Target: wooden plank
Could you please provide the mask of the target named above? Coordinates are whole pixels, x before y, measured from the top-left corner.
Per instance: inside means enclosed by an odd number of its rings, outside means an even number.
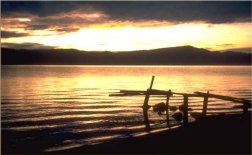
[[[200,92],[194,92],[197,94],[205,96],[212,97],[220,99],[234,102],[241,103],[243,104],[243,112],[245,115],[248,111],[248,109],[251,105],[251,101],[241,98],[237,98],[233,97],[220,95],[212,94],[208,94]]]
[[[200,95],[194,94],[182,93],[172,92],[172,94],[177,95],[183,95],[181,96],[187,95],[189,97],[203,97]]]
[[[149,121],[148,116],[148,107],[147,108],[146,103],[148,105],[148,103],[147,103],[149,99],[149,97],[147,94],[144,101],[143,110],[144,122],[147,129],[150,129]]]
[[[237,106],[233,106],[233,108],[237,108],[238,110],[238,108],[243,109],[244,107],[244,105],[235,105]],[[247,108],[251,108],[252,107],[250,103],[247,107]]]
[[[129,90],[120,90],[120,93],[112,94],[108,95],[111,96],[126,96],[141,95],[146,95],[148,93],[150,95],[157,95],[168,96],[166,95],[172,96],[172,92],[171,91],[167,91],[152,89],[150,89],[146,91]]]
[[[206,116],[207,111],[208,99],[208,95],[207,95],[205,96],[204,97],[203,106],[202,115],[205,116]],[[209,91],[206,93],[209,94]]]
[[[152,91],[151,89],[150,94],[150,95],[154,95],[167,96],[167,95],[172,96],[172,93],[168,91],[162,91],[164,92],[158,91]]]
[[[188,96],[186,95],[182,96],[184,97],[184,116],[183,121],[184,119],[183,123],[186,124],[188,123]]]
[[[160,95],[158,94],[163,95],[172,95],[172,92],[170,91],[159,90],[155,89],[151,89],[150,91],[151,95],[157,95],[155,94]]]
[[[168,95],[167,94],[166,101],[166,116],[167,124],[167,128],[169,125],[169,100],[170,96]],[[169,89],[169,91],[170,91],[170,90]]]
[[[134,90],[120,90],[120,93],[145,93],[148,91]],[[150,92],[169,92],[167,91],[154,89],[150,89]]]
[[[150,83],[150,88],[148,89],[147,90],[143,106],[143,110],[144,120],[147,130],[151,129],[150,128],[150,126],[148,116],[148,103],[150,95],[149,92],[152,88],[155,76],[152,76],[151,85]]]
[[[203,97],[206,96],[213,98],[215,98],[229,101],[241,103],[247,102],[250,103],[250,101],[242,98],[238,98],[227,96],[222,95],[212,94],[208,93],[210,94],[199,92],[194,92],[195,94],[203,96]]]
[[[152,76],[151,85],[150,83],[150,88],[149,89],[151,90],[154,82],[155,76]]]

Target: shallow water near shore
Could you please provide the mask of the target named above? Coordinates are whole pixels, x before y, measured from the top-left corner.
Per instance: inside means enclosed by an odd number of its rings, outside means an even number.
[[[128,137],[146,132],[143,122],[142,107],[144,96],[119,97],[109,97],[110,93],[117,92],[121,89],[138,90],[146,90],[149,86],[152,74],[156,76],[153,87],[153,89],[169,90],[170,89],[175,92],[190,93],[197,91],[207,92],[243,98],[251,100],[251,66],[41,66],[37,65],[35,66],[2,66],[1,85],[1,119],[2,131],[9,133],[16,138],[10,139],[6,143],[10,143],[10,148],[14,149],[20,145],[29,147],[31,144],[37,151],[47,151],[47,152],[100,143],[114,139]],[[214,99],[210,99],[208,109],[208,114],[212,114],[216,112],[216,107],[223,108],[220,112],[231,112],[242,111],[239,109],[230,110],[234,103]],[[151,126],[154,129],[163,128],[166,116],[155,113],[151,110],[149,111]],[[198,98],[189,98],[189,106],[196,112],[200,112],[202,107],[202,99]],[[178,96],[173,96],[170,101],[170,105],[179,105],[183,103],[182,97]],[[158,97],[154,96],[150,98],[150,105],[165,101],[165,97]],[[176,121],[171,118],[171,124],[176,124]],[[39,144],[46,141],[46,145]],[[194,121],[191,117],[189,121]],[[5,143],[4,138],[1,143]]]

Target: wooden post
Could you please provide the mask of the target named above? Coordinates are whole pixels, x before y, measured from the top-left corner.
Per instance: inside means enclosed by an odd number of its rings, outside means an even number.
[[[151,85],[150,83],[150,88],[148,89],[147,90],[143,106],[143,109],[144,121],[147,129],[149,130],[150,128],[148,116],[148,103],[151,89],[152,89],[153,84],[155,76],[152,76]]]
[[[202,115],[205,116],[206,116],[207,111],[208,99],[209,95],[208,97],[209,92],[208,90],[207,95],[204,96],[203,106]]]
[[[170,94],[167,94],[166,103],[166,114],[167,124],[167,128],[169,125],[169,100]],[[169,90],[169,92],[170,92],[170,91]]]
[[[249,103],[245,102],[243,104],[243,114],[246,114],[248,111]]]
[[[150,89],[149,87],[150,91],[152,88],[155,76],[152,76],[151,84],[150,85]]]
[[[184,119],[183,123],[186,124],[188,123],[188,96],[187,95],[183,95],[184,97],[184,117],[183,121]]]

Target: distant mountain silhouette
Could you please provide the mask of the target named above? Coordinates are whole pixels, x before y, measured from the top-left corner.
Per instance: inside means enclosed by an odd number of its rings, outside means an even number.
[[[205,49],[197,48],[190,46],[183,46],[179,47],[165,48],[159,49],[124,52],[99,52],[91,51],[93,52],[82,51],[71,49],[60,49],[28,50],[21,49],[19,50],[15,49],[1,48],[1,59],[2,65],[36,65],[34,64],[43,65],[45,64],[50,65],[251,65],[251,53],[230,52],[212,52]]]

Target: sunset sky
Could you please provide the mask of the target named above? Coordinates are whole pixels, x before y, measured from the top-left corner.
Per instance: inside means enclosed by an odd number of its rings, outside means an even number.
[[[214,51],[220,51],[231,50],[247,52],[251,50],[252,36],[251,25],[251,1],[246,1],[241,2],[237,1],[230,2],[226,1],[219,2],[217,1],[209,2],[198,1],[190,2],[184,2],[180,1],[174,2],[169,1],[155,2],[133,2],[88,2],[82,1],[78,2],[62,1],[63,2],[29,1],[25,2],[1,1],[2,14],[1,21],[1,46],[12,48],[26,48],[30,49],[39,48],[53,48],[76,49],[90,51],[125,51],[160,48],[189,45]]]

